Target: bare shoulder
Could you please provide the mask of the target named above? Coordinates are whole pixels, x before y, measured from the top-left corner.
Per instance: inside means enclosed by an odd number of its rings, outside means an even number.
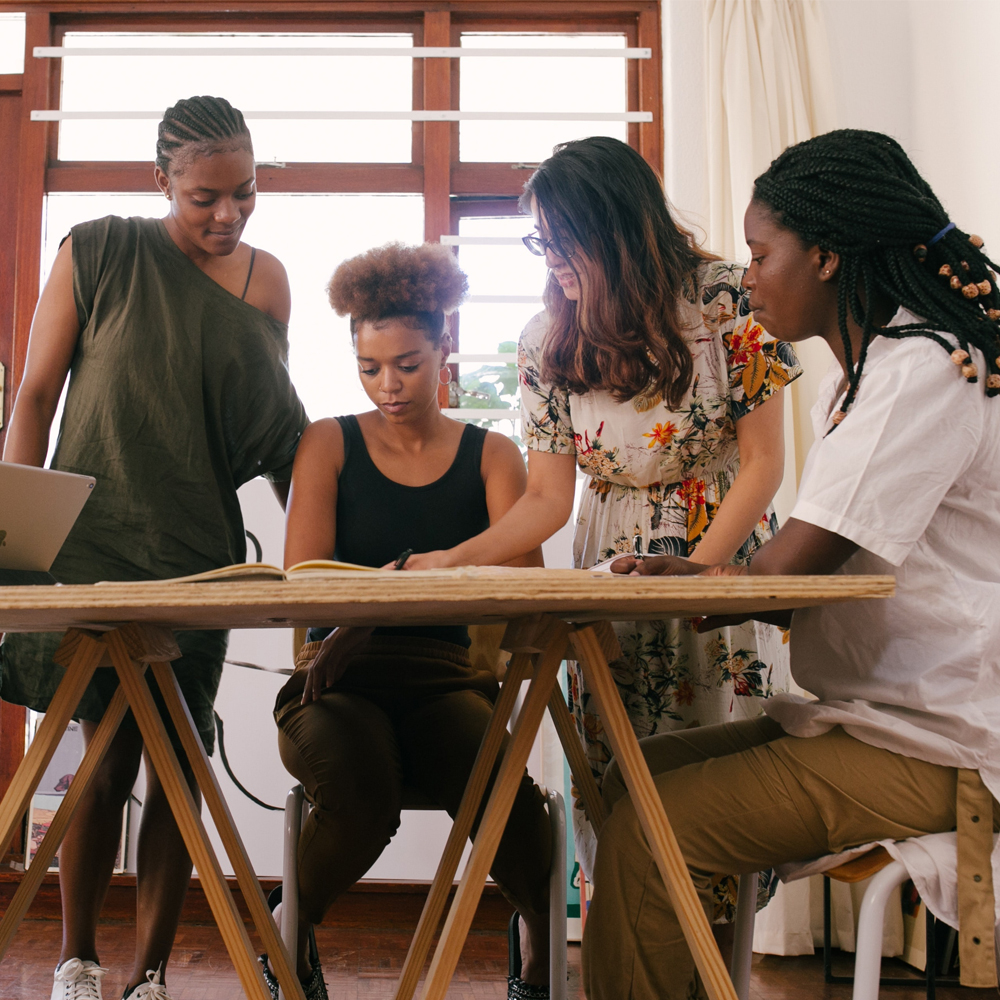
[[[300,472],[303,468],[333,467],[339,472],[344,460],[344,445],[342,429],[338,421],[333,418],[325,418],[310,423],[302,434],[296,454],[295,465],[296,472]]]
[[[490,431],[486,434],[483,445],[482,468],[485,476],[492,470],[504,472],[508,470],[520,470],[526,474],[524,461],[519,449],[512,439],[502,434]]]
[[[267,251],[257,248],[254,258],[254,268],[252,278],[253,304],[280,322],[287,323],[290,317],[291,305],[290,288],[286,269],[279,259]]]

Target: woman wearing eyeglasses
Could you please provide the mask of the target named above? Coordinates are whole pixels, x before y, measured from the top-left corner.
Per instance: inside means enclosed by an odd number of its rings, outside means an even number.
[[[740,284],[743,268],[706,253],[671,216],[659,179],[637,152],[615,139],[597,137],[562,144],[528,181],[521,205],[533,214],[538,234],[524,238],[529,250],[544,257],[550,270],[544,294],[545,309],[525,327],[519,346],[523,439],[528,449],[528,491],[496,525],[455,548],[411,557],[406,569],[504,562],[538,545],[566,523],[573,506],[578,466],[589,478],[576,523],[574,565],[585,568],[632,549],[637,535],[643,552],[745,564],[777,527],[770,503],[782,479],[784,465],[782,388],[801,373],[791,348],[770,339],[750,314]],[[637,736],[758,716],[763,698],[787,687],[788,665],[780,632],[770,626],[739,625],[699,636],[690,620],[617,623],[623,657],[612,668]],[[570,701],[598,782],[613,755],[579,671],[570,669]],[[594,838],[581,813],[574,816],[583,868],[592,868]],[[720,916],[729,910],[731,882],[719,884]]]

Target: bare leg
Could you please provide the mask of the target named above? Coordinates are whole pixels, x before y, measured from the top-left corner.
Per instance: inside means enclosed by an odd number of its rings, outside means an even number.
[[[122,811],[134,784],[141,754],[142,742],[138,732],[130,729],[119,729],[90,786],[81,801],[61,846],[59,857],[63,924],[61,963],[71,958],[97,962],[96,935],[97,924],[110,882],[121,837]],[[97,730],[97,723],[81,722],[85,744],[90,742]]]
[[[525,914],[521,911],[519,920],[522,967],[520,978],[529,984],[541,986],[549,984],[550,964],[549,911],[539,914]]]
[[[295,950],[296,968],[297,974],[302,982],[306,982],[311,977],[312,969],[310,960],[308,939],[309,931],[312,925],[305,917],[300,916],[298,923],[296,951]],[[282,904],[278,904],[273,913],[276,924],[281,930],[281,918]],[[273,975],[274,969],[269,960],[268,967]]]
[[[142,811],[137,854],[137,923],[135,965],[127,989],[132,989],[146,980],[146,971],[163,968],[161,983],[166,981],[166,966],[172,947],[192,871],[192,863],[162,786],[148,755],[144,754],[147,779],[147,789]],[[185,762],[181,761],[196,803],[200,807],[201,795]]]

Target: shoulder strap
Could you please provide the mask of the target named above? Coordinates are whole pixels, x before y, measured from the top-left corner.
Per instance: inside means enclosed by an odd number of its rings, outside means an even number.
[[[459,455],[463,465],[467,463],[472,469],[481,474],[482,455],[487,429],[470,423],[464,429],[459,448]]]
[[[251,247],[251,255],[250,262],[245,285],[243,292],[241,296],[241,300],[245,300],[253,272],[256,252],[255,248]]]
[[[367,452],[356,415],[352,414],[335,417],[341,427],[343,436],[344,454],[344,469],[351,456],[352,451],[359,451],[366,454]]]

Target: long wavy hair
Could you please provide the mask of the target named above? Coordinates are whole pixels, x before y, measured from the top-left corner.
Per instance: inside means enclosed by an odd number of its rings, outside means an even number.
[[[680,300],[690,289],[695,270],[703,261],[719,259],[699,247],[693,236],[672,218],[660,179],[640,155],[628,145],[609,137],[593,137],[560,144],[527,181],[521,200],[522,211],[538,210],[552,238],[574,255],[567,260],[580,280],[580,300],[568,300],[550,272],[543,297],[550,319],[542,360],[542,379],[577,394],[603,389],[621,403],[640,394],[661,395],[670,406],[678,406],[691,382],[693,365],[680,314]],[[578,250],[587,258],[581,269]]]

